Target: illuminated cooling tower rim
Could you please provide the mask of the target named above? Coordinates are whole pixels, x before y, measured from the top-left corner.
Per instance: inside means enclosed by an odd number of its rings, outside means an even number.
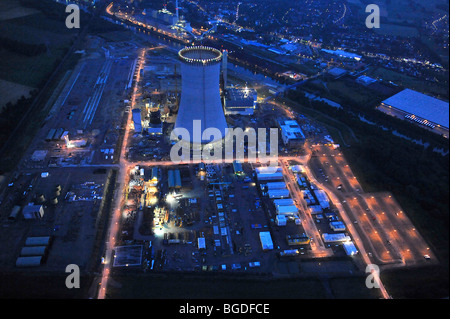
[[[203,65],[208,65],[218,63],[222,60],[222,53],[218,50],[214,48],[205,46],[191,46],[193,47],[188,47],[181,49],[178,53],[180,60],[186,63],[192,64]]]

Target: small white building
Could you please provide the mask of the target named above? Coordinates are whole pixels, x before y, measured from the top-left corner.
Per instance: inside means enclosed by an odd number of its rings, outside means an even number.
[[[284,215],[277,215],[275,220],[278,227],[279,226],[286,226],[286,216]]]
[[[272,250],[273,250],[273,244],[271,236],[269,231],[264,231],[266,232],[260,232],[259,235],[263,251]]]
[[[291,216],[298,215],[298,208],[294,205],[290,205],[288,206],[278,206],[276,209],[278,215],[284,215]]]

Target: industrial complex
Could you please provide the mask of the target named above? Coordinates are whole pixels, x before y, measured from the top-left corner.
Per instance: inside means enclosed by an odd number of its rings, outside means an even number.
[[[214,34],[217,25],[250,34],[255,31],[239,27],[239,2],[236,9],[236,21],[230,22],[224,18],[210,23],[209,29],[192,27],[182,14],[182,6],[203,7],[195,1],[172,1],[171,8],[131,10],[132,2],[100,4],[102,21],[122,26],[134,36],[119,42],[120,32],[102,36],[87,34],[73,69],[66,70],[46,105],[48,114],[14,169],[0,179],[0,221],[2,225],[0,252],[0,268],[10,273],[50,274],[66,275],[65,266],[75,264],[89,283],[86,293],[87,298],[113,298],[125,281],[136,282],[152,277],[162,281],[175,274],[194,278],[263,279],[269,283],[281,279],[316,279],[330,292],[330,278],[357,278],[363,287],[368,265],[376,265],[384,270],[439,264],[434,252],[390,191],[367,191],[370,179],[360,182],[345,158],[341,141],[348,147],[361,136],[354,133],[347,122],[337,120],[348,107],[315,94],[323,85],[330,94],[345,89],[334,82],[351,73],[351,87],[376,85],[378,80],[350,69],[367,58],[359,53],[321,48],[310,35],[307,41],[282,41],[285,52],[273,46],[263,54],[250,51],[256,62],[248,63],[234,51],[220,44],[223,35]],[[449,103],[406,88],[371,107],[374,114],[399,122],[377,110],[413,123],[448,138]],[[311,53],[323,58],[312,64],[322,66],[321,72],[278,71],[271,76],[257,72],[263,60],[281,66],[292,65]],[[298,95],[309,107],[290,102],[288,92],[311,82],[315,92]],[[392,298],[377,272],[372,272],[379,289],[369,292],[372,298]],[[259,137],[256,148],[251,133],[259,130],[274,134]],[[409,184],[410,191],[420,195],[420,188]],[[307,46],[292,61],[291,54]],[[286,55],[286,60],[273,60],[275,55]],[[229,140],[233,147],[221,152]],[[322,78],[331,79],[328,88]]]
[[[410,89],[404,89],[404,90],[383,101],[379,107],[380,110],[386,113],[412,122],[423,127],[433,130],[448,137],[449,127],[449,103]]]

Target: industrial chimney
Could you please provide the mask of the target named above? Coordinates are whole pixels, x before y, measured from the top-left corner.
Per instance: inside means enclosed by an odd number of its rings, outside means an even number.
[[[220,51],[211,47],[199,46],[192,46],[180,50],[178,54],[181,61],[181,74],[182,80],[181,97],[177,119],[175,125],[175,129],[180,128],[185,128],[190,134],[190,143],[203,144],[220,140],[216,138],[202,139],[201,133],[208,128],[217,128],[224,138],[227,130],[227,125],[220,97],[220,68],[222,55]],[[194,131],[193,124],[195,120],[201,122],[201,131],[199,135],[197,126]]]

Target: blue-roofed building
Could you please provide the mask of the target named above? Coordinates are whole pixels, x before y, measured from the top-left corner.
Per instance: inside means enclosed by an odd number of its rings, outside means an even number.
[[[432,129],[438,127],[444,129],[448,132],[449,126],[449,103],[410,89],[406,89],[398,93],[383,101],[380,106],[381,110],[391,115],[401,117]],[[395,110],[397,112],[388,112],[391,110]]]
[[[306,138],[303,132],[298,123],[294,120],[279,120],[278,122],[281,133],[282,140],[285,146],[290,148],[303,146]]]

